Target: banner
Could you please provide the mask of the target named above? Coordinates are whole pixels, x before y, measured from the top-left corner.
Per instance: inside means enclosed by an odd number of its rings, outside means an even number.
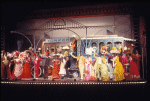
[[[47,39],[46,38],[45,43],[51,43],[64,42],[70,42],[70,38],[50,38],[52,39]]]

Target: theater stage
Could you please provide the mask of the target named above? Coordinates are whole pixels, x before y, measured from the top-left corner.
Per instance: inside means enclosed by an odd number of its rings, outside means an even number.
[[[100,81],[102,80],[94,81],[84,81],[79,79],[81,78],[69,78],[69,79],[65,77],[62,79],[56,79],[52,80],[51,76],[49,76],[48,79],[41,78],[37,79],[36,80],[32,78],[33,79],[27,80],[5,80],[1,81],[1,84],[26,84],[31,85],[29,84],[34,85],[34,84],[45,85],[50,85],[48,84],[53,85],[75,85],[73,84],[78,85],[78,84],[81,85],[92,85],[90,84],[94,85],[92,84],[96,85],[100,85],[103,84],[101,85],[108,84],[120,84],[118,85],[123,84],[144,84],[148,82],[146,80],[130,81]]]

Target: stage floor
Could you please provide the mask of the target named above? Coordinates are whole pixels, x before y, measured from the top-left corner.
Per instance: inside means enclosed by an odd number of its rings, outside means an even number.
[[[1,83],[6,84],[4,83],[9,84],[57,84],[55,85],[59,84],[57,85],[66,84],[70,84],[68,85],[72,84],[70,85],[75,84],[144,84],[148,82],[146,80],[132,81],[100,81],[102,80],[96,81],[84,81],[79,78],[69,78],[69,79],[65,77],[62,79],[54,79],[54,82],[51,77],[50,75],[48,78],[49,79],[43,79],[45,78],[41,77],[35,80],[33,78],[29,80],[2,80]]]

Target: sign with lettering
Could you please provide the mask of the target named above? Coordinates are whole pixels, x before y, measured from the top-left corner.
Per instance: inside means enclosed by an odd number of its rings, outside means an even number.
[[[70,42],[70,38],[50,38],[52,39],[47,39],[46,38],[45,43],[51,43],[64,42]]]

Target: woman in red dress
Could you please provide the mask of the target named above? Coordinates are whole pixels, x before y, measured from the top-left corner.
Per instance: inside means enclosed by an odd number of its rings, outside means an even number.
[[[139,80],[140,78],[139,71],[136,63],[134,62],[133,61],[131,54],[129,54],[129,62],[130,68],[129,72],[130,78],[129,80]]]
[[[60,62],[57,55],[55,53],[55,59],[52,60],[53,66],[52,75],[52,79],[59,79],[59,66]]]
[[[137,64],[139,72],[140,72],[140,66],[141,56],[138,52],[138,50],[136,50],[134,55],[133,53],[132,55],[133,59],[133,63],[134,62]]]
[[[39,77],[39,66],[40,66],[39,62],[42,61],[41,57],[39,57],[39,51],[37,51],[35,55],[34,51],[32,51],[34,56],[34,62],[33,62],[35,70],[36,78],[37,80]]]
[[[30,51],[28,50],[25,52],[27,53],[27,57],[25,59],[25,63],[23,68],[22,79],[23,80],[30,80],[31,78],[31,65],[30,65],[32,62],[32,60],[30,56],[34,54]]]

